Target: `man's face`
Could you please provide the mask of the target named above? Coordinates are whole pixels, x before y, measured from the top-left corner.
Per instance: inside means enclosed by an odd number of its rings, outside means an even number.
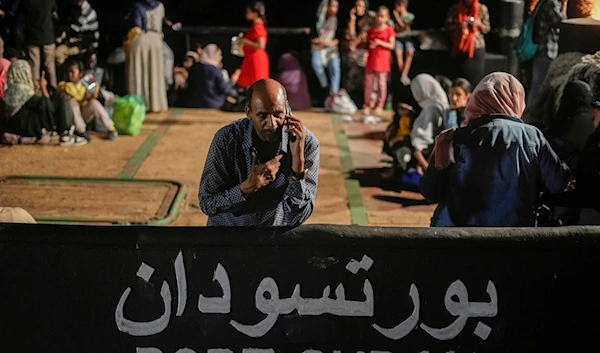
[[[600,124],[600,107],[595,107],[591,110],[593,122],[595,128],[599,128],[598,127]]]
[[[83,4],[84,0],[74,0],[74,4],[78,7],[81,7]]]
[[[251,120],[260,139],[266,142],[274,142],[280,139],[285,119],[285,104],[286,100],[284,91],[281,89],[258,89],[253,92],[252,100],[246,110],[247,117]]]

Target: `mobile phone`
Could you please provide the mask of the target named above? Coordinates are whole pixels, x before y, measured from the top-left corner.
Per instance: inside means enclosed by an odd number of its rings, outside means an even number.
[[[288,122],[288,118],[286,118],[292,114],[292,112],[291,107],[288,101],[286,101],[286,114],[285,112],[286,117],[285,121],[286,125]],[[294,133],[289,133],[289,139],[292,143],[296,141],[297,137]],[[288,127],[289,129],[289,126]]]

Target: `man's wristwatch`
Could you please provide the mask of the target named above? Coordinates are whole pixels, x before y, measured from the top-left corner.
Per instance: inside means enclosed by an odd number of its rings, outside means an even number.
[[[297,181],[299,180],[303,180],[305,179],[308,172],[308,169],[306,169],[300,172],[295,172],[292,168],[292,179]]]

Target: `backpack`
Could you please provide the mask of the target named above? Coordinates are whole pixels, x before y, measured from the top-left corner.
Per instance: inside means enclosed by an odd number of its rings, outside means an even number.
[[[535,55],[537,51],[538,47],[534,40],[535,28],[536,19],[538,11],[541,7],[545,0],[540,0],[536,6],[532,13],[523,25],[521,32],[514,45],[514,49],[519,61],[523,62],[527,62],[531,60]]]

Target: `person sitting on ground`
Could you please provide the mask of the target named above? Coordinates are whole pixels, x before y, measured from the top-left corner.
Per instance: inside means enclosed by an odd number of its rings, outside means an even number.
[[[102,105],[111,110],[116,102],[116,95],[112,92],[106,89],[109,80],[109,76],[104,69],[98,65],[98,57],[96,53],[90,53],[87,58],[85,71],[84,74],[84,78],[87,77],[92,76],[100,92],[98,99]]]
[[[73,119],[68,107],[68,102],[62,94],[51,95],[49,86],[44,74],[41,76],[39,84],[41,95],[36,94],[32,77],[31,67],[26,60],[18,60],[10,66],[7,74],[5,92],[3,99],[5,116],[3,136],[4,142],[9,144],[38,143],[45,144],[50,142],[50,136],[56,132],[60,133],[61,144],[70,144],[71,140],[70,132]]]
[[[553,149],[559,157],[575,174],[577,182],[575,190],[564,195],[552,196],[545,196],[548,200],[547,206],[567,206],[566,212],[561,212],[555,208],[553,214],[558,215],[557,224],[562,226],[569,225],[575,225],[579,223],[582,207],[589,207],[594,204],[587,201],[589,196],[599,194],[592,189],[599,187],[597,183],[590,183],[591,180],[599,180],[589,176],[595,172],[589,168],[599,161],[589,152],[598,150],[598,142],[589,144],[594,140],[593,135],[598,124],[591,115],[600,110],[593,105],[592,93],[589,85],[582,81],[577,80],[567,83],[564,89],[559,109],[557,113],[557,121],[544,133]]]
[[[408,171],[409,163],[412,159],[412,148],[410,140],[414,115],[414,111],[413,107],[404,103],[398,105],[392,122],[387,128],[385,134],[385,139],[383,145],[383,152],[392,157],[392,162],[393,166],[391,170],[386,171],[381,174],[382,178],[386,179],[390,179],[396,176],[400,173]]]
[[[395,5],[392,18],[395,28],[396,33],[395,52],[398,68],[401,75],[401,81],[404,86],[410,85],[411,81],[408,75],[413,61],[415,51],[415,47],[411,39],[402,35],[410,30],[415,18],[414,14],[408,12],[409,0],[395,0]]]
[[[461,78],[457,78],[452,84],[449,96],[450,108],[446,113],[444,117],[444,129],[460,127],[464,120],[465,120],[464,111],[467,105],[468,100],[472,92],[472,87],[468,80]]]
[[[563,194],[556,195],[552,201],[553,204],[563,206],[580,209],[583,208],[593,208],[600,213],[600,111],[600,95],[593,98],[591,105],[591,120],[595,129],[594,133],[588,138],[579,158],[580,161],[575,172],[576,181],[576,185],[574,189]],[[571,219],[562,216],[558,224],[565,225],[574,225],[579,223],[579,212],[569,215]]]
[[[511,74],[496,72],[485,77],[476,87],[466,108],[464,127],[457,129],[449,129],[437,137],[434,152],[430,158],[430,164],[421,180],[420,190],[427,200],[439,203],[430,225],[437,227],[469,226],[486,227],[530,227],[536,224],[536,207],[541,184],[551,193],[561,193],[571,185],[571,171],[556,155],[543,135],[537,128],[526,124],[520,119],[525,107],[525,95],[523,85]]]
[[[74,116],[75,130],[76,138],[83,144],[82,138],[89,142],[90,138],[87,132],[87,125],[95,116],[99,119],[107,130],[107,138],[114,141],[118,135],[113,122],[105,108],[98,100],[101,91],[97,85],[90,93],[82,81],[84,67],[82,62],[78,61],[73,61],[68,66],[68,82],[63,81],[59,83],[59,90],[71,97],[70,102]]]
[[[595,130],[591,116],[590,108],[592,105],[592,94],[590,86],[585,82],[577,80],[567,83],[564,89],[559,108],[556,122],[544,133],[547,139],[553,149],[562,161],[566,163],[572,170],[576,170],[579,157],[585,146],[586,142]]]
[[[290,105],[293,110],[308,110],[312,107],[310,95],[306,76],[298,59],[291,53],[284,53],[280,59],[278,65],[279,72],[276,78],[284,87],[288,95],[288,100]]]
[[[189,72],[187,93],[187,97],[185,106],[189,108],[203,108],[218,109],[222,107],[225,101],[226,96],[233,87],[240,75],[240,70],[236,70],[231,76],[230,81],[225,81],[221,70],[222,62],[222,51],[214,44],[208,44],[203,50],[199,63],[193,65]]]
[[[207,226],[298,226],[305,222],[312,213],[317,190],[319,167],[319,140],[295,117],[288,113],[286,91],[280,83],[271,79],[264,79],[256,82],[249,88],[246,110],[247,118],[235,121],[221,129],[216,133],[209,150],[199,187],[199,200],[202,211],[209,216]]]
[[[449,97],[451,89],[452,85],[453,82],[447,76],[443,75],[435,75],[435,77],[434,77],[439,83],[444,91]]]
[[[0,98],[4,97],[4,92],[6,84],[6,78],[10,65],[11,67],[11,62],[8,60],[4,58],[0,58]]]
[[[105,88],[107,85],[107,79],[104,68],[100,67],[98,64],[98,58],[97,54],[92,52],[88,56],[86,62],[86,69],[84,74],[86,75],[90,74],[94,76],[96,84],[101,88]]]
[[[174,69],[174,90],[177,91],[185,89],[187,86],[187,80],[189,76],[189,71],[194,64],[200,61],[201,55],[194,51],[188,51],[185,56],[182,67],[176,66]]]
[[[63,65],[69,58],[99,47],[99,24],[97,14],[90,4],[87,0],[72,0],[72,5],[62,17],[63,21],[59,29],[60,36],[57,40],[57,44],[55,55],[57,65]]]
[[[422,109],[420,113],[414,122],[411,134],[411,144],[414,149],[413,156],[416,163],[416,170],[421,174],[428,168],[429,164],[427,160],[429,156],[433,151],[436,136],[443,130],[443,116],[449,106],[448,101],[448,96],[438,81],[428,74],[419,74],[411,83],[411,90],[416,101]]]

